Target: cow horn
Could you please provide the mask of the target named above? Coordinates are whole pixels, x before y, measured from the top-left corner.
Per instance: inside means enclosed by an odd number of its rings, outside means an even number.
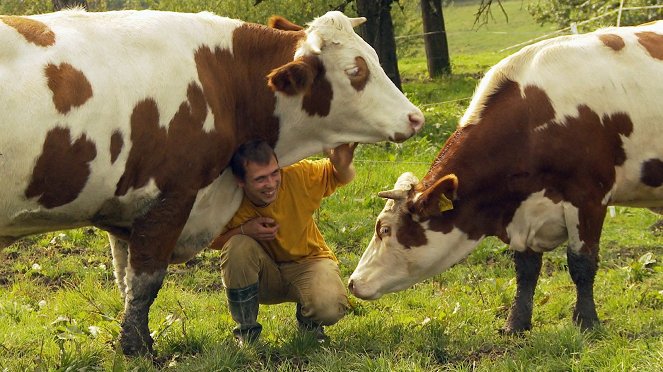
[[[353,28],[357,28],[356,27],[361,25],[367,21],[368,20],[364,17],[360,17],[356,18],[350,18],[350,21]]]
[[[402,200],[407,198],[408,194],[408,190],[398,189],[393,189],[395,190],[383,191],[379,192],[377,196],[387,199],[398,200]]]

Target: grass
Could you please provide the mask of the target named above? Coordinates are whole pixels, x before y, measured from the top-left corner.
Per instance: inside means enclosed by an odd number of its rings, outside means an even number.
[[[569,277],[563,248],[545,255],[543,271],[534,300],[533,330],[520,337],[501,336],[497,330],[503,326],[515,289],[514,271],[507,246],[495,239],[486,239],[463,263],[410,289],[370,303],[351,297],[352,311],[336,325],[326,329],[332,340],[329,345],[320,345],[296,332],[295,304],[261,306],[260,321],[264,327],[262,341],[253,347],[237,348],[231,338],[232,321],[228,313],[220,276],[218,251],[205,251],[184,265],[172,266],[150,314],[150,325],[160,357],[158,365],[144,358],[124,358],[116,344],[123,305],[113,282],[111,257],[104,233],[92,228],[40,235],[23,240],[0,252],[0,371],[72,371],[85,370],[142,371],[218,371],[225,370],[324,371],[655,371],[663,369],[663,234],[650,228],[660,217],[647,210],[617,207],[615,217],[607,217],[602,238],[601,263],[595,286],[598,311],[604,324],[593,332],[581,333],[570,321],[576,291]],[[316,217],[322,231],[339,258],[344,279],[350,275],[373,232],[375,218],[385,203],[375,193],[390,188],[400,173],[410,171],[421,177],[455,126],[479,77],[487,68],[502,57],[493,51],[515,41],[482,45],[484,36],[478,32],[455,34],[468,40],[453,40],[454,76],[432,80],[425,77],[425,61],[415,56],[400,59],[407,95],[424,110],[428,123],[424,133],[400,145],[363,145],[356,151],[357,179],[327,199]],[[449,31],[460,30],[474,10],[474,5],[444,9]],[[518,19],[512,10],[520,1],[506,2],[512,23]],[[540,32],[539,26],[531,26],[532,32]]]

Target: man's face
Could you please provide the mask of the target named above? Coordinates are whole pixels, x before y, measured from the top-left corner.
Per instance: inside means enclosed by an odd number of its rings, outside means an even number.
[[[244,189],[245,194],[252,203],[257,206],[264,206],[269,204],[276,200],[278,191],[281,181],[281,172],[277,160],[272,156],[269,164],[263,165],[252,162],[246,163],[246,172],[244,181],[238,181],[239,185]]]

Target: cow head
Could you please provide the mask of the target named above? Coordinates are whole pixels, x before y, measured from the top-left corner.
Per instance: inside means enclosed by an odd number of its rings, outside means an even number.
[[[372,143],[387,140],[400,142],[412,136],[422,128],[424,121],[423,114],[397,89],[382,69],[375,51],[354,32],[353,28],[364,22],[366,18],[349,18],[340,12],[332,11],[310,23],[295,53],[293,61],[273,70],[268,77],[269,86],[277,95],[276,115],[280,118],[282,135],[276,147],[277,153],[286,153],[287,158],[282,160],[287,164],[291,158],[300,158],[343,143],[352,142]],[[299,140],[302,136],[306,136],[307,142],[317,147],[291,151],[301,145]]]
[[[480,240],[472,240],[463,232],[454,226],[453,222],[457,212],[455,207],[458,179],[452,174],[441,177],[431,186],[422,191],[418,179],[408,171],[400,176],[393,190],[380,192],[380,196],[387,199],[386,205],[378,217],[374,235],[349,281],[350,290],[356,296],[363,299],[376,299],[387,293],[403,290],[420,281],[437,274],[450,267],[468,255]]]

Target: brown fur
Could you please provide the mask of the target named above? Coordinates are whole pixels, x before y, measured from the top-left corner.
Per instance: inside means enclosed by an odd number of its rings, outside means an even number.
[[[39,196],[38,202],[46,208],[52,208],[66,204],[76,199],[78,195],[85,185],[90,174],[90,168],[89,164],[96,156],[96,146],[83,134],[72,143],[71,135],[69,128],[57,127],[48,132],[44,143],[42,152],[34,167],[30,184],[25,191],[25,197],[30,198]]]
[[[47,47],[55,44],[55,35],[51,29],[46,24],[29,18],[16,16],[0,16],[0,20],[17,31],[29,42],[42,47]]]
[[[428,243],[427,239],[425,235],[425,231],[421,224],[414,221],[411,214],[402,214],[398,225],[399,227],[396,236],[399,243],[409,249],[415,247],[425,245]]]
[[[355,76],[350,78],[351,84],[356,91],[362,91],[366,85],[370,77],[370,70],[369,70],[366,62],[363,58],[358,56],[354,59],[360,72]]]
[[[601,34],[600,36],[599,34],[599,39],[608,47],[614,50],[615,51],[619,51],[625,47],[625,43],[623,39],[619,36],[614,34]]]
[[[53,93],[53,101],[56,108],[61,114],[65,114],[69,112],[72,107],[79,107],[92,97],[92,88],[89,82],[83,73],[67,63],[62,63],[58,66],[49,63],[45,69],[45,74],[48,80],[48,86]]]
[[[652,57],[663,61],[663,35],[648,31],[644,32],[636,33],[639,42],[648,52]]]
[[[329,114],[331,107],[331,101],[333,97],[333,93],[330,82],[328,80],[325,75],[326,71],[320,60],[316,57],[304,57],[313,68],[316,73],[311,87],[303,98],[302,107],[310,116],[317,115],[323,117]]]
[[[114,163],[117,159],[119,155],[120,154],[124,144],[122,136],[120,132],[116,130],[117,131],[114,131],[111,137],[110,147],[111,159],[111,163]]]

